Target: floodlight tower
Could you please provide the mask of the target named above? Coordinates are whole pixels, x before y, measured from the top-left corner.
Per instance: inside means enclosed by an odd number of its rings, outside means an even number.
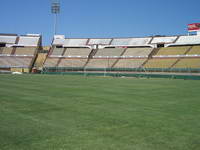
[[[60,1],[58,0],[52,0],[51,11],[51,12],[54,16],[54,35],[58,34],[57,33],[57,25],[58,15],[60,12]]]

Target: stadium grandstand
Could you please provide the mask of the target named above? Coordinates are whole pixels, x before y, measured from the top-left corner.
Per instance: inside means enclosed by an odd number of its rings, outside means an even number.
[[[79,71],[106,72],[158,72],[199,72],[200,66],[200,35],[176,36],[161,36],[138,38],[125,38],[89,39],[72,39],[66,38],[62,35],[58,35],[54,37],[51,48],[44,63],[43,68],[44,72],[58,72]]]
[[[164,72],[199,73],[200,69],[200,35],[176,36],[161,36],[137,38],[109,38],[89,39],[91,38],[77,39],[67,38],[63,35],[55,35],[51,46],[42,47],[42,36],[37,34],[28,34],[19,36],[15,34],[0,34],[0,67],[1,71],[20,72],[41,72],[45,73],[50,72],[105,72],[124,72],[128,73],[143,72],[147,73],[158,72]]]
[[[27,73],[31,71],[33,66],[34,66],[35,60],[37,56],[38,52],[41,47],[42,42],[41,35],[31,34],[23,35],[19,36],[16,34],[0,34],[0,70],[6,71],[19,72],[27,72]]]

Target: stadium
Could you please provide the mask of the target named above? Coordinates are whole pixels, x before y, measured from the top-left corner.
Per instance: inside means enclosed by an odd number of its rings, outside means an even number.
[[[22,35],[18,34],[4,33],[0,33],[0,150],[41,150],[118,150],[198,150],[200,146],[199,98],[200,76],[200,23],[188,24],[188,33],[184,35],[159,35],[139,37],[134,37],[72,38],[66,35],[60,34],[56,34],[56,23],[55,26],[55,34],[51,37],[51,44],[47,45],[43,45],[44,40],[43,34],[26,34]],[[59,3],[52,3],[52,12],[56,17],[59,12]]]
[[[155,37],[133,38],[105,38],[94,39],[90,38],[84,39],[73,39],[67,38],[63,35],[55,35],[52,42],[52,45],[48,47],[42,47],[41,35],[37,35],[31,34],[20,36],[12,34],[0,34],[1,48],[0,54],[1,60],[1,72],[8,72],[35,73],[39,72],[45,74],[72,74],[113,76],[146,77],[161,77],[191,79],[199,79],[200,57],[200,35],[196,35]]]

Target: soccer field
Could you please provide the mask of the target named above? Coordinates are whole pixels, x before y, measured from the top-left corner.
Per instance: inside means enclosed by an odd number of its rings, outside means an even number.
[[[0,75],[0,150],[199,150],[200,146],[200,81],[186,80],[154,79],[148,79],[97,77],[42,75]]]

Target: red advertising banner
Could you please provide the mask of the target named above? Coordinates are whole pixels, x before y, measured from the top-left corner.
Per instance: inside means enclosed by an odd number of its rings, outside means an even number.
[[[189,32],[196,31],[200,30],[200,23],[194,23],[192,24],[188,24],[188,30]]]

